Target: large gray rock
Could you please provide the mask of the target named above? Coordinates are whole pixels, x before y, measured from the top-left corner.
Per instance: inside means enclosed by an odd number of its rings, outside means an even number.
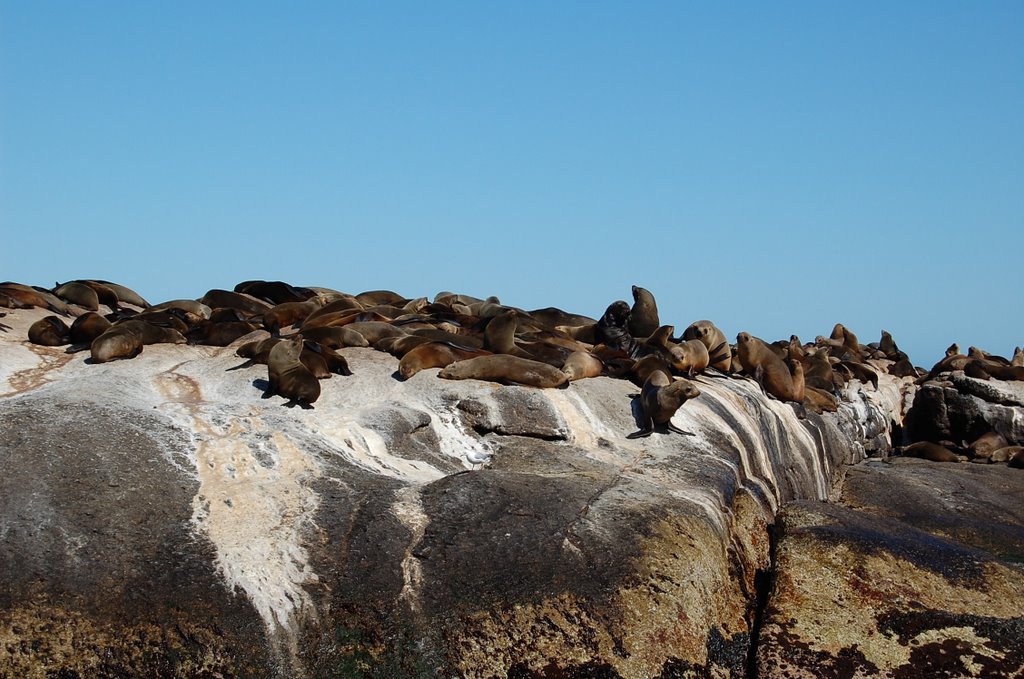
[[[1024,382],[1009,382],[998,380],[981,380],[965,376],[962,372],[955,372],[925,383],[918,391],[906,418],[911,441],[951,441],[958,445],[972,442],[980,436],[991,431],[999,433],[1012,445],[1024,445]]]
[[[1024,496],[1024,472],[1001,466],[956,465],[898,458],[890,462],[870,461],[849,470],[840,505],[800,501],[787,505],[778,516],[774,577],[757,644],[758,677],[932,677],[1020,677],[1024,671],[1024,648],[1020,641],[1024,628],[1024,511],[1019,500]]]
[[[23,676],[512,676],[744,676],[757,612],[757,587],[770,563],[769,524],[785,501],[833,497],[844,465],[884,452],[889,426],[900,421],[901,388],[884,379],[878,392],[852,387],[839,413],[800,419],[789,405],[766,399],[755,383],[740,379],[701,378],[701,397],[685,405],[673,422],[695,436],[663,435],[633,441],[633,384],[597,377],[554,391],[437,378],[435,369],[398,382],[395,358],[367,349],[343,349],[354,375],[327,380],[314,409],[284,408],[282,399],[261,400],[266,368],[228,371],[240,363],[229,348],[152,345],[135,359],[92,366],[60,349],[28,346],[23,330],[43,313],[23,310],[5,318],[14,328],[0,340],[0,490],[0,675]],[[490,455],[482,470],[470,462]]]

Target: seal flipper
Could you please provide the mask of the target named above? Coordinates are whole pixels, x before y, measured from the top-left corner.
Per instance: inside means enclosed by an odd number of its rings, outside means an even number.
[[[696,436],[693,432],[686,431],[676,426],[669,421],[666,426],[669,431],[689,436]]]
[[[225,369],[227,371],[231,371],[250,367],[259,364],[250,359],[245,362],[233,367]]]

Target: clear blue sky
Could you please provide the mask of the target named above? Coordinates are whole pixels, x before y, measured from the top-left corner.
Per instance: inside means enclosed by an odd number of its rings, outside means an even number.
[[[596,316],[637,283],[656,294],[663,321],[681,328],[700,318],[712,318],[732,339],[742,329],[772,341],[796,333],[808,341],[841,320],[868,343],[885,327],[918,364],[932,364],[952,340],[1006,354],[1024,341],[1020,276],[1024,239],[1024,2],[835,3],[417,2],[406,3],[0,2],[0,278],[44,286],[76,277],[106,278],[133,287],[152,301],[198,295],[255,277],[350,291],[388,287],[412,298],[451,289],[527,308],[553,305]]]

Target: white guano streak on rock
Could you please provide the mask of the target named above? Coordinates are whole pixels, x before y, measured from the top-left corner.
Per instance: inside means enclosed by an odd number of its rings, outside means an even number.
[[[472,469],[473,465],[469,460],[470,452],[479,457],[485,457],[491,455],[492,451],[486,443],[469,435],[458,422],[459,418],[448,406],[440,405],[431,406],[431,426],[438,437],[442,453],[461,461],[466,469]]]
[[[307,486],[310,479],[320,476],[319,465],[281,432],[270,430],[258,415],[241,416],[219,405],[204,403],[198,381],[177,371],[185,364],[178,364],[156,376],[154,387],[165,397],[164,409],[190,419],[195,436],[195,468],[200,487],[193,501],[192,523],[197,533],[207,536],[216,549],[218,570],[230,588],[244,591],[273,637],[280,633],[293,658],[298,652],[294,623],[296,615],[304,609],[316,613],[302,586],[317,581],[301,538],[302,525],[312,522],[319,505],[319,496]]]
[[[571,384],[567,390],[561,390],[549,389],[544,391],[549,401],[562,418],[569,433],[569,442],[594,453],[600,451],[599,438],[603,438],[610,441],[623,437],[622,433],[615,432],[610,429],[599,419],[595,415]]]
[[[197,431],[203,436],[195,448],[200,487],[193,504],[193,522],[199,532],[206,534],[216,547],[220,572],[230,586],[244,590],[270,631],[277,629],[292,637],[294,616],[305,607],[313,607],[302,586],[318,580],[308,563],[308,557],[300,536],[302,524],[313,519],[319,503],[319,496],[305,485],[308,479],[319,475],[316,465],[281,432],[273,432],[269,439],[276,452],[274,463],[266,468],[255,457],[247,439],[255,432],[266,432],[267,428],[259,418],[232,421],[225,429],[219,429],[196,414],[194,418]]]
[[[713,399],[731,412],[736,421],[746,425],[751,439],[760,443],[763,439],[759,428],[755,428],[742,398],[732,390],[720,389],[717,385],[701,382],[702,395],[696,399],[693,407],[702,409],[705,418],[717,420],[713,429],[726,436],[739,453],[743,476],[748,483],[754,483],[761,488],[764,496],[770,500],[772,513],[777,512],[779,507],[778,483],[766,452],[761,444],[756,451],[749,451],[744,444],[743,440],[726,421],[700,399]],[[702,439],[705,448],[710,455],[720,458],[716,448],[710,441]],[[750,458],[753,454],[759,463],[756,467]]]
[[[356,466],[371,472],[409,483],[421,485],[441,478],[445,474],[428,463],[418,460],[411,460],[391,455],[383,438],[376,432],[353,421],[344,421],[338,422],[326,421],[319,426],[319,432],[338,449],[346,460]]]
[[[399,490],[396,494],[398,498],[391,506],[391,511],[410,532],[410,538],[401,565],[404,583],[399,598],[407,604],[412,614],[417,615],[421,613],[422,605],[420,590],[422,583],[422,566],[420,560],[412,554],[413,550],[422,538],[430,520],[425,512],[418,486],[409,486]]]

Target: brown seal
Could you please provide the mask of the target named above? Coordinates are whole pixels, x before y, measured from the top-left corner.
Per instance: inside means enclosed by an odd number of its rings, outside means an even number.
[[[133,358],[143,351],[143,342],[141,324],[137,322],[136,324],[116,324],[95,339],[90,345],[91,361],[95,363],[103,363],[119,359],[128,359]]]
[[[67,302],[77,305],[89,311],[97,311],[99,308],[99,298],[95,290],[86,284],[74,281],[71,281],[63,284],[58,283],[52,291],[56,295]]]
[[[1014,458],[1018,458],[1024,455],[1024,446],[1017,445],[1015,446],[1008,446],[995,450],[987,460],[991,463],[1006,463],[1011,462]]]
[[[1001,356],[990,353],[977,347],[972,346],[968,348],[968,356],[972,358],[979,359],[999,364],[1005,366],[1011,366],[1011,361]]]
[[[345,375],[351,375],[352,373],[345,358],[328,348],[311,341],[304,340],[304,344],[300,357],[302,364],[318,379],[330,378],[332,374]],[[227,370],[235,370],[249,367],[258,364],[268,364],[270,353],[275,345],[285,340],[273,337],[260,340],[256,340],[240,345],[236,350],[236,356],[248,358],[250,360]]]
[[[275,336],[280,333],[281,328],[293,325],[304,321],[309,315],[323,306],[326,301],[324,297],[316,296],[304,301],[298,302],[286,302],[278,304],[263,314],[262,319],[263,326]]]
[[[368,321],[366,322],[355,322],[345,326],[363,336],[370,346],[374,345],[381,339],[385,337],[402,336],[408,334],[405,331],[386,322],[378,321]]]
[[[490,318],[484,330],[484,348],[494,353],[515,355],[525,357],[524,352],[517,347],[515,341],[515,333],[518,326],[518,321],[515,311],[511,309]]]
[[[108,332],[117,328],[132,328],[138,333],[144,345],[148,345],[161,343],[176,344],[183,344],[187,343],[187,339],[182,334],[173,328],[165,327],[142,321],[133,319],[128,319],[112,325]]]
[[[597,322],[589,324],[581,325],[577,326],[573,325],[562,325],[556,326],[556,330],[565,334],[569,337],[581,342],[592,344],[596,344],[598,341],[596,337]]]
[[[936,443],[925,441],[921,441],[903,447],[901,450],[902,455],[906,457],[913,457],[938,462],[953,462],[957,463],[961,462],[961,458],[952,451],[945,447]]]
[[[1019,346],[1015,348],[1013,355],[1011,359],[1011,366],[1018,367],[1024,367],[1024,350]]]
[[[806,352],[803,363],[805,386],[819,389],[830,393],[835,391],[837,387],[845,385],[845,380],[838,384],[828,353],[825,349],[813,348]]]
[[[745,332],[737,334],[737,349],[740,362],[745,371],[756,379],[764,392],[773,396],[782,401],[802,403],[793,381],[791,372],[784,361],[769,348],[765,342]]]
[[[974,457],[981,458],[989,458],[994,451],[1009,445],[1006,439],[1000,434],[994,431],[990,431],[982,435],[972,442],[968,447]]]
[[[634,302],[632,306],[627,326],[630,333],[633,337],[648,337],[661,325],[655,299],[652,293],[641,287],[633,285],[631,289]]]
[[[431,338],[417,335],[408,335],[404,336],[386,337],[380,339],[374,346],[376,350],[386,352],[399,359],[403,357],[411,350],[421,345],[431,343],[435,341]]]
[[[0,283],[0,294],[10,301],[9,308],[29,308],[34,307],[46,309],[62,316],[68,316],[72,315],[67,303],[48,291],[12,282]]]
[[[849,374],[850,378],[856,379],[865,384],[872,384],[876,392],[878,388],[878,373],[866,365],[861,363],[843,360],[833,366],[834,370],[844,370]]]
[[[288,400],[287,406],[298,404],[311,408],[311,404],[317,400],[321,392],[319,381],[302,363],[300,358],[305,344],[301,338],[279,342],[272,348],[268,358],[268,386],[262,398],[269,398],[274,395],[280,395]]]
[[[209,319],[212,313],[212,308],[198,301],[187,299],[180,299],[167,301],[151,306],[147,311],[154,312],[172,309],[178,309],[195,315],[205,319]]]
[[[1009,445],[1005,448],[1001,448],[993,453],[991,458],[989,458],[989,462],[1009,462],[1010,466],[1019,469],[1024,467],[1024,445]]]
[[[544,363],[505,354],[496,354],[463,360],[450,364],[439,373],[440,377],[447,379],[474,379],[545,388],[562,387],[568,385],[568,377],[559,369]]]
[[[639,398],[642,425],[640,430],[626,436],[631,439],[649,436],[658,427],[664,426],[669,431],[687,435],[694,435],[671,424],[671,418],[687,400],[698,397],[701,393],[691,381],[681,378],[674,381],[665,371],[655,370],[645,380]]]
[[[422,370],[429,368],[443,368],[457,362],[472,358],[491,355],[492,352],[467,346],[462,346],[447,342],[428,341],[407,351],[400,360],[398,371],[403,379],[408,379]]]
[[[114,292],[119,302],[130,304],[137,307],[145,309],[151,306],[142,296],[132,289],[119,284],[104,280],[92,280],[91,282],[100,284],[107,287]]]
[[[653,372],[662,371],[671,375],[672,365],[666,356],[659,354],[651,354],[632,362],[627,377],[636,385],[642,388],[648,378]]]
[[[369,343],[363,335],[353,329],[343,326],[341,327],[330,327],[314,328],[302,331],[302,337],[333,349],[348,347],[368,347]]]
[[[603,362],[597,357],[587,351],[577,350],[570,354],[564,362],[561,368],[571,382],[581,379],[596,377],[602,374],[604,367]]]
[[[97,337],[111,327],[111,323],[103,316],[95,312],[87,312],[76,318],[69,330],[69,338],[72,344],[81,345],[88,345]]]
[[[93,280],[79,280],[74,283],[84,284],[89,287],[96,293],[99,304],[106,305],[111,311],[118,311],[120,301],[116,293],[111,287]]]
[[[531,318],[545,329],[554,330],[561,326],[567,326],[576,327],[596,324],[596,320],[582,315],[566,312],[556,307],[548,307],[527,312]]]
[[[57,316],[50,315],[36,321],[29,328],[27,333],[29,341],[36,345],[47,346],[61,346],[69,343],[69,327]]]
[[[238,339],[260,328],[252,322],[240,321],[214,322],[210,320],[204,320],[189,330],[187,336],[190,342],[209,346],[226,347]]]
[[[344,295],[335,298],[310,314],[305,320],[303,325],[309,324],[312,326],[318,317],[333,314],[337,314],[343,312],[355,312],[362,311],[363,307],[355,298],[349,295]]]
[[[304,301],[316,295],[316,292],[308,288],[296,287],[282,281],[273,281],[253,280],[240,282],[234,288],[234,292],[246,294],[271,304],[276,305],[291,302],[299,302]]]
[[[404,306],[409,300],[393,291],[387,290],[375,290],[373,291],[365,291],[354,296],[356,300],[365,307],[380,305]]]
[[[672,367],[681,373],[685,373],[688,377],[692,378],[696,375],[705,371],[710,364],[710,357],[707,348],[702,341],[696,339],[692,340],[686,340],[669,348],[669,352],[672,357]]]
[[[709,358],[709,366],[727,374],[732,371],[732,355],[731,348],[721,330],[708,320],[699,320],[687,327],[683,334],[683,340],[697,339],[701,341],[708,350]]]
[[[270,309],[271,305],[261,300],[243,293],[239,293],[218,289],[210,289],[199,301],[212,309],[223,308],[231,308],[242,312],[251,317],[261,315]]]

